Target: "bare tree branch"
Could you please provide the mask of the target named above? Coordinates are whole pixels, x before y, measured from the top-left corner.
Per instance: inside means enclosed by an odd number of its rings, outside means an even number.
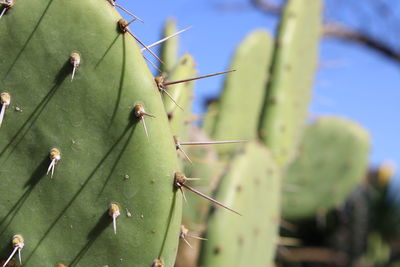
[[[367,47],[391,60],[398,62],[400,62],[400,51],[397,51],[388,44],[384,42],[365,33],[359,31],[355,31],[350,29],[344,25],[337,23],[333,23],[324,24],[323,33],[324,37],[336,38],[366,46]],[[282,11],[283,6],[272,3],[270,0],[250,0],[251,4],[261,11],[268,15],[275,15],[280,16]]]
[[[371,49],[372,49],[389,58],[390,59],[400,62],[400,53],[399,53],[390,47],[386,44],[365,34],[358,32],[353,31],[340,24],[328,24],[324,26],[324,36],[329,37],[339,38],[348,41],[350,41],[364,45]]]
[[[251,3],[257,8],[266,13],[270,15],[272,14],[276,15],[280,15],[283,7],[280,5],[275,4],[268,1],[262,0],[250,0]]]

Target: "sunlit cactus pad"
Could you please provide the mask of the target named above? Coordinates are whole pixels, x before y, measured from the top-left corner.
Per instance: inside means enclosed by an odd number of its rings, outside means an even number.
[[[223,209],[214,210],[209,219],[206,237],[208,240],[203,242],[203,248],[200,262],[200,266],[214,267],[221,266],[269,266],[273,260],[279,222],[280,198],[280,173],[269,152],[258,143],[249,143],[244,148],[242,152],[233,159],[227,173],[223,178],[215,198],[241,213],[243,217]]]
[[[2,184],[0,191],[0,259],[5,260],[13,250],[12,237],[19,233],[24,239],[24,247],[21,251],[23,266],[96,266],[150,266],[159,257],[168,267],[173,265],[177,248],[181,215],[181,195],[176,193],[173,183],[173,175],[178,167],[176,153],[163,104],[153,78],[134,39],[130,35],[121,33],[117,24],[120,16],[108,1],[94,0],[81,1],[59,0],[19,0],[0,20],[0,50],[7,53],[0,53],[0,91],[10,93],[11,101],[5,112],[3,123],[0,129],[0,177]],[[147,112],[155,116],[144,118],[148,132],[146,136],[141,118],[132,113],[136,104],[141,104]],[[116,235],[113,229],[113,209],[109,210],[112,203],[118,204],[120,214],[116,217]],[[73,61],[71,54],[75,52],[79,54],[80,60],[72,82]],[[51,148],[57,148],[60,152],[59,157],[50,157]],[[45,175],[52,161],[55,175]],[[130,31],[134,32],[138,24],[132,24]]]
[[[354,122],[340,118],[334,117],[321,117],[306,129],[297,157],[289,166],[284,177],[283,213],[283,217],[288,218],[299,218],[313,215],[320,211],[325,211],[343,202],[352,189],[363,179],[367,169],[369,149],[369,136],[367,132]]]

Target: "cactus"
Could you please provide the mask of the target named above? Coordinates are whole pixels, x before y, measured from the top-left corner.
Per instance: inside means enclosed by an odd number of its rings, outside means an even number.
[[[258,30],[249,34],[236,50],[231,65],[231,69],[237,69],[238,72],[227,76],[222,94],[221,95],[218,106],[218,112],[211,136],[217,140],[238,140],[242,139],[249,140],[255,140],[257,136],[257,131],[259,119],[262,109],[263,100],[265,96],[265,88],[268,77],[268,71],[272,56],[273,41],[269,34],[262,30]],[[218,151],[225,153],[229,153],[238,146],[236,145],[225,145],[223,146],[218,146]]]
[[[181,83],[169,86],[165,89],[166,92],[163,97],[165,109],[169,117],[171,127],[173,135],[176,135],[181,138],[188,138],[187,121],[190,118],[192,105],[194,82],[189,82],[187,83]],[[175,66],[166,79],[169,81],[173,81],[193,77],[196,73],[196,67],[193,58],[187,54],[180,58]]]
[[[321,25],[321,11],[322,1],[318,0],[309,0],[305,1],[297,0],[289,0],[284,10],[283,16],[281,20],[269,87],[264,107],[263,115],[260,124],[260,134],[265,144],[270,148],[280,165],[284,166],[289,162],[296,153],[296,146],[300,140],[301,134],[305,125],[311,93],[313,78],[317,65],[318,44]]]
[[[135,20],[141,20],[113,0],[75,1],[5,0],[0,6],[0,49],[8,52],[0,55],[0,175],[3,183],[0,192],[0,265],[51,266],[174,266],[179,237],[182,244],[200,249],[199,243],[187,239],[197,232],[196,239],[206,232],[208,240],[203,242],[200,259],[202,266],[251,266],[270,265],[273,259],[280,217],[281,189],[281,173],[285,173],[284,216],[290,219],[313,215],[320,209],[328,209],[341,203],[365,172],[369,140],[364,130],[348,121],[330,117],[320,119],[303,132],[315,68],[320,25],[321,0],[307,0],[307,6],[301,0],[289,0],[284,12],[275,52],[272,37],[260,30],[251,33],[238,48],[231,65],[240,72],[227,75],[223,96],[210,107],[202,130],[188,125],[195,79],[228,73],[224,72],[196,77],[196,66],[192,57],[187,54],[178,59],[178,41],[169,37],[179,34],[173,20],[168,21],[164,31],[166,38],[160,58],[149,49],[162,41],[146,46],[135,34]],[[176,159],[186,141],[211,141],[204,132],[216,140],[251,140],[247,145],[185,148],[194,165]],[[163,76],[153,78],[141,54],[146,50],[162,63]],[[186,191],[188,200],[182,222],[182,193]],[[121,10],[135,19],[130,22],[124,21],[115,9]],[[213,203],[231,211],[243,213],[241,217],[226,210],[210,208]],[[175,266],[194,266],[196,257]],[[206,178],[193,182],[185,176]],[[258,142],[259,135],[267,146]]]
[[[164,73],[168,73],[173,70],[173,69],[177,63],[179,46],[179,41],[176,37],[166,41],[162,46],[161,51],[161,57],[164,63],[160,67],[161,71]],[[173,18],[169,18],[166,22],[162,34],[163,38],[172,35],[177,32],[177,29],[176,22]]]
[[[209,99],[206,104],[207,108],[207,112],[205,113],[202,125],[202,129],[207,135],[211,136],[215,127],[216,122],[216,118],[218,114],[219,99]]]
[[[367,132],[363,128],[352,122],[344,119],[333,117],[321,117],[306,129],[297,157],[288,167],[284,177],[283,216],[286,218],[298,218],[310,216],[314,214],[319,210],[326,210],[342,203],[346,197],[361,180],[364,176],[366,172],[368,162],[369,144],[369,137]]]
[[[3,123],[0,129],[0,177],[2,184],[0,198],[0,258],[4,261],[10,254],[17,243],[12,243],[13,236],[17,234],[24,238],[24,246],[21,251],[23,266],[148,266],[173,265],[177,248],[181,215],[181,194],[173,187],[174,173],[178,168],[176,153],[163,104],[158,90],[135,41],[131,36],[120,31],[118,23],[120,16],[108,1],[44,1],[34,0],[29,1],[18,1],[5,13],[0,22],[0,49],[8,52],[0,54],[0,90],[9,93],[11,101],[5,110]],[[142,125],[144,111],[152,114],[157,118],[146,118],[145,122],[149,133],[147,138]],[[69,57],[74,52],[79,54],[80,62],[76,64],[76,59]],[[49,172],[54,171],[53,179],[45,174],[50,166]],[[75,77],[71,83],[72,68],[76,68]],[[49,156],[51,148],[57,148],[61,154],[52,152]],[[116,235],[113,229],[113,219],[116,224]],[[131,25],[133,33],[136,25]]]
[[[270,36],[266,32],[259,30],[252,33],[240,44],[235,53],[234,58],[231,64],[232,69],[240,69],[237,73],[229,74],[226,79],[225,83],[225,87],[218,106],[219,113],[218,116],[209,115],[210,119],[215,118],[215,134],[212,139],[222,140],[243,139],[255,139],[257,132],[257,121],[260,114],[265,85],[267,78],[267,74],[265,71],[268,67],[271,58],[272,40]],[[204,160],[196,161],[196,166],[186,166],[187,171],[195,177],[205,177],[210,179],[203,181],[195,181],[196,187],[199,186],[206,194],[212,194],[217,185],[224,167],[228,164],[229,160],[222,160],[220,156],[215,153],[215,147],[220,151],[230,151],[239,145],[224,144],[213,147],[208,147],[188,149],[189,156],[197,159],[201,158]],[[183,222],[191,226],[200,225],[204,223],[207,216],[209,203],[203,200],[197,198],[196,200],[192,200],[195,204],[185,209]],[[207,136],[202,133],[202,131],[194,129],[191,136],[193,141],[208,141]],[[243,125],[247,125],[250,120],[252,125],[248,127],[243,127]],[[209,132],[205,128],[203,132]],[[209,109],[208,114],[212,113]]]
[[[280,173],[269,152],[258,143],[248,143],[243,149],[231,162],[228,171],[224,177],[215,197],[244,214],[242,218],[234,214],[215,209],[210,216],[208,222],[207,241],[204,242],[200,262],[200,266],[268,266],[273,260],[279,220],[280,198]]]

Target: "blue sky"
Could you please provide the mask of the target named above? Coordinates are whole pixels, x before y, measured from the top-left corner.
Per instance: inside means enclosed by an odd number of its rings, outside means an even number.
[[[400,142],[396,141],[400,128],[398,117],[400,113],[399,101],[400,97],[400,66],[362,46],[336,40],[325,40],[321,42],[320,53],[320,67],[315,80],[314,96],[310,110],[310,115],[335,114],[355,120],[365,127],[371,134],[372,140],[371,163],[377,165],[385,161],[393,161],[398,167],[400,162]],[[255,29],[262,28],[269,30],[272,34],[276,28],[276,19],[270,16],[266,16],[250,6],[246,0],[211,0],[195,1],[191,0],[157,1],[153,0],[139,1],[118,0],[118,3],[130,10],[140,17],[145,20],[145,24],[136,23],[131,29],[145,42],[149,44],[159,39],[163,24],[168,17],[175,17],[180,29],[190,26],[194,27],[180,37],[180,53],[188,52],[192,54],[197,61],[199,73],[204,74],[221,71],[228,68],[231,56],[239,42],[250,32]],[[222,76],[199,81],[196,86],[194,112],[199,113],[204,112],[204,103],[205,99],[218,96],[223,80]]]

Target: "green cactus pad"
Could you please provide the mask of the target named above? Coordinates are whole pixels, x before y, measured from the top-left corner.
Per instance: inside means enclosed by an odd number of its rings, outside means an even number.
[[[269,266],[273,261],[279,221],[280,201],[280,194],[281,190],[279,170],[274,162],[270,153],[258,143],[249,143],[244,147],[243,151],[234,158],[230,164],[229,170],[223,178],[215,198],[244,215],[240,216],[224,209],[218,208],[211,214],[208,222],[207,241],[203,241],[203,247],[200,262],[200,266],[212,267],[217,266]]]
[[[178,56],[179,43],[178,36],[175,37],[170,39],[164,42],[161,49],[161,59],[163,60],[164,64],[161,65],[160,68],[164,73],[169,73],[174,67],[177,62]],[[173,18],[169,18],[166,22],[163,31],[163,38],[171,35],[177,32],[177,29],[176,22]]]
[[[219,108],[219,100],[217,99],[213,100],[210,100],[207,104],[207,111],[204,115],[204,117],[201,129],[209,136],[211,136],[215,128],[216,120]]]
[[[318,0],[289,0],[284,11],[279,31],[274,61],[272,69],[271,79],[261,122],[260,134],[266,145],[271,149],[279,164],[283,166],[291,160],[295,153],[296,144],[300,141],[300,136],[303,131],[306,121],[313,82],[313,78],[317,67],[318,53],[318,46],[321,28],[321,23],[322,1]]]
[[[150,266],[155,258],[161,258],[167,266],[173,266],[177,248],[181,213],[181,194],[173,188],[173,175],[179,166],[162,101],[151,74],[145,63],[136,43],[130,35],[121,33],[118,28],[119,15],[107,1],[33,0],[27,1],[21,0],[0,19],[0,49],[8,53],[0,53],[0,91],[8,91],[11,96],[11,104],[7,110],[0,131],[0,177],[2,184],[0,191],[0,259],[4,260],[12,250],[11,240],[14,234],[22,234],[26,243],[22,251],[23,266],[55,266],[59,263],[75,266]],[[153,114],[156,118],[145,117],[149,135],[147,139],[142,124],[133,113],[133,106],[138,103],[143,104],[147,112]],[[45,174],[50,163],[49,152],[54,146],[61,150],[61,160],[56,165],[53,179]],[[113,232],[112,220],[108,212],[110,202],[119,204],[121,214],[117,219],[117,234]],[[80,65],[72,83],[70,55],[74,51],[81,55]],[[140,24],[133,24],[129,27],[133,30]]]
[[[355,186],[362,180],[366,172],[368,163],[369,143],[369,137],[367,132],[362,128],[353,122],[343,119],[335,117],[321,117],[306,129],[297,157],[288,167],[284,177],[283,213],[283,217],[293,219],[305,217],[314,215],[318,210],[325,211],[342,203]]]
[[[163,97],[165,108],[170,120],[171,129],[173,134],[178,136],[181,138],[187,138],[187,129],[188,121],[191,117],[194,82],[186,82],[168,86],[166,89],[167,91],[182,109],[180,109],[164,92]],[[168,81],[175,81],[194,77],[196,74],[196,65],[193,59],[189,54],[184,54],[178,61],[174,69],[166,79]]]
[[[266,84],[268,77],[268,71],[272,56],[273,44],[273,40],[269,34],[263,30],[257,30],[248,35],[244,41],[238,46],[231,64],[231,69],[236,69],[236,72],[228,74],[225,83],[223,91],[219,101],[218,112],[213,132],[211,135],[215,140],[239,140],[241,139],[252,140],[256,139],[259,120],[261,114]],[[218,151],[229,153],[238,146],[236,145],[224,145],[218,147]]]

